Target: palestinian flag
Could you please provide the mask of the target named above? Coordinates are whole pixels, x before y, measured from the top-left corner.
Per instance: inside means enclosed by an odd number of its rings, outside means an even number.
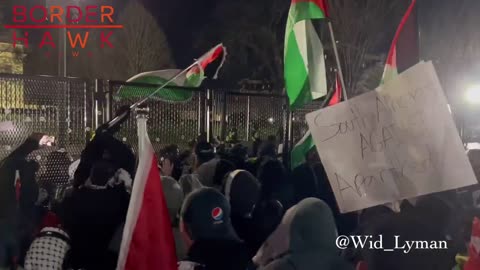
[[[413,0],[409,6],[400,23],[397,29],[388,54],[385,68],[381,83],[383,83],[397,76],[398,74],[398,66],[397,57],[399,61],[403,61],[402,65],[404,69],[412,66],[418,62],[418,32],[416,22],[416,16],[411,16],[415,11],[416,0]]]
[[[220,43],[196,61],[197,65],[193,67],[183,75],[175,79],[170,85],[175,87],[166,87],[152,98],[168,102],[182,102],[189,101],[193,96],[193,92],[186,88],[194,88],[199,87],[205,78],[205,69],[212,64],[216,66],[215,74],[211,78],[216,79],[219,71],[223,65],[226,57],[226,48]],[[152,87],[135,86],[131,85],[121,87],[115,97],[120,99],[137,98],[144,98],[158,89],[158,88],[154,86],[159,86],[165,83],[182,71],[177,69],[170,69],[166,70],[161,70],[145,72],[134,76],[126,81],[133,83],[151,84]]]
[[[323,19],[328,16],[327,9],[326,0],[293,0],[289,11],[285,36],[284,67],[285,84],[288,96],[290,101],[290,105],[293,109],[300,108],[305,104],[322,97],[326,94],[327,88],[325,62],[323,46],[315,29],[312,23],[311,19]]]
[[[300,141],[296,144],[292,150],[291,155],[291,168],[293,169],[297,167],[305,162],[305,158],[307,154],[311,149],[315,147],[315,145],[312,136],[309,130]],[[342,94],[342,88],[337,74],[335,85],[335,93],[330,101],[328,106],[332,106],[337,104],[341,102]]]
[[[138,119],[138,126],[139,150],[139,163],[135,177],[121,244],[116,270],[148,270],[152,269],[173,270],[177,269],[176,249],[165,197],[157,164],[157,159],[147,133],[146,119]]]

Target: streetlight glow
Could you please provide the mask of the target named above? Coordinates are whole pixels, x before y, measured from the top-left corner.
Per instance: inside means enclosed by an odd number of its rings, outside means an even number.
[[[471,85],[467,90],[466,95],[466,99],[469,103],[474,104],[480,104],[480,85]]]

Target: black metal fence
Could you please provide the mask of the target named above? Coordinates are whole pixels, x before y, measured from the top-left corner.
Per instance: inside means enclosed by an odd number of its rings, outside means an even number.
[[[139,98],[120,98],[116,95],[122,87],[128,87],[129,91],[143,90],[147,88],[156,89],[156,85],[150,85],[98,80],[92,81],[73,78],[64,78],[0,74],[0,122],[12,122],[15,128],[0,133],[0,159],[4,158],[27,138],[33,132],[41,132],[57,137],[57,146],[36,151],[29,157],[40,162],[41,168],[38,173],[38,179],[60,185],[68,182],[68,167],[72,161],[78,159],[82,150],[96,128],[111,119],[117,109],[124,105],[131,105]],[[185,147],[202,132],[210,138],[225,139],[229,133],[236,132],[240,141],[247,144],[256,136],[263,138],[274,136],[285,144],[299,140],[306,127],[304,120],[305,111],[290,113],[286,96],[242,92],[225,89],[194,89],[191,100],[180,103],[171,103],[154,99],[146,102],[150,110],[148,126],[149,135],[156,151],[160,151],[165,145],[174,144]],[[137,134],[135,117],[130,117],[116,136],[137,151]]]

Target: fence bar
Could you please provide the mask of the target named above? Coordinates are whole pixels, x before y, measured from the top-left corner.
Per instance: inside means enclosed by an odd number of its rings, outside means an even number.
[[[213,134],[212,131],[212,111],[213,107],[212,96],[212,91],[211,89],[207,89],[206,108],[207,108],[206,113],[206,121],[207,127],[206,125],[207,133],[207,141],[210,142]]]
[[[246,124],[247,122],[246,137],[246,141],[249,141],[250,137],[250,110],[251,112],[250,104],[251,106],[250,101],[250,96],[248,96],[247,99],[247,117]]]
[[[223,100],[222,113],[221,132],[221,140],[224,141],[226,140],[227,118],[227,92],[225,91],[223,91],[223,95],[222,96]]]
[[[289,102],[288,98],[285,99],[284,108],[284,134],[283,147],[282,151],[283,161],[285,168],[289,168],[290,166],[290,148],[292,137],[292,120],[293,114],[289,106]]]

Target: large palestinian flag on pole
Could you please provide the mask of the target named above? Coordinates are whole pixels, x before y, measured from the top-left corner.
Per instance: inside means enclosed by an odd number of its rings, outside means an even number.
[[[284,67],[285,84],[291,108],[300,108],[311,101],[325,96],[327,92],[327,88],[325,62],[322,43],[312,23],[311,19],[323,19],[327,17],[327,6],[325,0],[292,0],[291,6],[289,11],[285,36]]]
[[[173,81],[170,86],[177,86],[175,87],[166,87],[155,95],[152,99],[156,99],[168,102],[183,102],[188,101],[192,98],[193,92],[185,88],[194,88],[199,87],[205,78],[205,69],[211,64],[216,65],[216,71],[212,78],[216,79],[219,71],[223,65],[226,57],[226,49],[221,43],[212,49],[197,60],[196,59],[197,65],[193,67],[184,74]],[[173,69],[169,69],[165,70],[159,70],[146,72],[138,74],[126,81],[128,82],[142,84],[146,84],[146,86],[141,85],[135,86],[134,85],[122,86],[116,94],[116,97],[121,99],[134,98],[143,98],[149,95],[158,89],[155,85],[160,86],[177,75],[177,74],[183,70]]]

